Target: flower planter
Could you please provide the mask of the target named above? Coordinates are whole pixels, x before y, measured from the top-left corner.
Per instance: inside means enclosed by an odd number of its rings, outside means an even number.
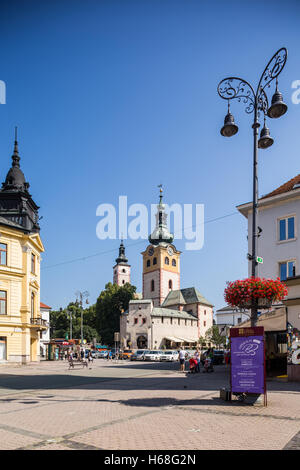
[[[258,308],[267,309],[271,307],[272,303],[280,301],[287,295],[288,291],[286,285],[277,278],[277,280],[260,278],[251,278],[253,277],[242,280],[238,280],[233,282],[228,282],[224,295],[226,303],[229,305],[243,309],[251,309],[252,305],[254,305]]]

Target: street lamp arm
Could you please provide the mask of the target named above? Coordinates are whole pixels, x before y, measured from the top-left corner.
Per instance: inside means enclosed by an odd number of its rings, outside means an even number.
[[[257,90],[255,95],[258,99],[266,87],[270,88],[270,83],[280,74],[284,67],[287,59],[287,49],[283,47],[276,52],[267,64],[258,84]]]
[[[218,93],[220,97],[227,100],[236,99],[240,102],[242,102],[247,105],[245,110],[248,114],[252,113],[255,107],[255,94],[253,89],[251,85],[245,80],[241,78],[237,77],[227,77],[220,82],[217,88]]]

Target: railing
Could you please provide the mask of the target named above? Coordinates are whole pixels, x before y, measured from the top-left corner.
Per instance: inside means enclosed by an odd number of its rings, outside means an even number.
[[[39,318],[31,318],[30,321],[31,324],[35,326],[45,328],[49,327],[49,325],[45,319]]]

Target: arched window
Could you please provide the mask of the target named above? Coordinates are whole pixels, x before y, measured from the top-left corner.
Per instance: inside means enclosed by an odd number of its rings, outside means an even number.
[[[150,267],[150,260],[148,258],[147,263],[147,267]]]
[[[169,265],[169,258],[167,257],[165,257],[165,264],[168,265]]]
[[[175,266],[176,268],[176,260],[174,259],[172,259],[172,266]]]
[[[121,272],[126,273],[126,270],[124,269],[121,270],[123,271]]]
[[[155,256],[153,259],[153,265],[156,265],[157,263],[157,259]]]
[[[169,289],[173,290],[172,289],[172,280],[169,280]]]
[[[151,290],[152,292],[156,289],[155,288],[154,280],[151,280]]]

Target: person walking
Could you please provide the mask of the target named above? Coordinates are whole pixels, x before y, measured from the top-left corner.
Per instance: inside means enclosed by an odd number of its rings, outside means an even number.
[[[196,372],[200,372],[200,353],[198,348],[195,353],[194,358],[195,359],[197,364],[196,365],[195,373]]]
[[[183,372],[185,372],[185,362],[186,354],[184,350],[182,349],[180,349],[179,352],[180,371]]]

